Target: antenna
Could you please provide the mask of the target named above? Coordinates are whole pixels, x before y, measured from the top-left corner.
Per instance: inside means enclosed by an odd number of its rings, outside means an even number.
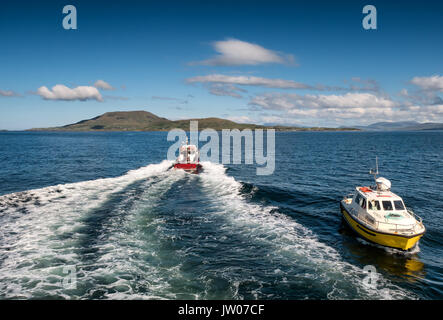
[[[378,179],[377,178],[378,173],[379,175],[378,166],[378,158],[376,155],[376,168],[374,172],[374,169],[371,169],[369,173],[373,175],[374,175],[374,180]]]

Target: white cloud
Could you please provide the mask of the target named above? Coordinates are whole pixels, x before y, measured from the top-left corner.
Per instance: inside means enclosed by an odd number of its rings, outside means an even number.
[[[37,93],[39,95],[44,99],[49,100],[64,100],[69,101],[78,100],[83,101],[87,100],[91,100],[104,101],[100,93],[97,88],[89,86],[79,86],[71,89],[64,85],[57,84],[50,90],[45,86],[38,88]]]
[[[265,94],[256,96],[251,100],[250,104],[262,107],[263,109],[278,110],[307,109],[336,108],[392,108],[399,104],[387,98],[368,93],[347,93],[343,95],[306,95],[273,93],[275,94]]]
[[[270,63],[279,63],[281,64],[294,62],[294,57],[291,55],[285,55],[265,48],[256,44],[251,43],[235,39],[230,39],[222,41],[217,41],[213,43],[214,50],[219,53],[219,54],[212,58],[202,61],[190,63],[194,64],[218,66],[247,65],[256,65]]]
[[[105,90],[115,90],[115,88],[113,87],[108,83],[103,80],[98,80],[94,83],[94,87]]]
[[[257,121],[247,116],[230,116],[225,119],[239,123],[248,123],[246,124],[254,123]]]
[[[20,95],[15,92],[11,90],[1,90],[0,88],[0,96],[9,97],[15,97]]]
[[[434,91],[438,91],[443,92],[443,76],[435,75],[434,76],[426,77],[414,77],[411,81],[411,83],[417,86],[418,86],[424,90]]]
[[[438,105],[427,105],[423,106],[415,105],[405,105],[386,97],[379,96],[368,93],[348,93],[341,95],[305,95],[275,93],[271,94],[264,94],[253,97],[249,104],[253,107],[251,110],[270,110],[280,113],[273,116],[273,122],[284,123],[296,122],[302,119],[311,123],[322,123],[330,125],[341,125],[346,124],[350,125],[365,124],[381,121],[387,121],[414,120],[426,122],[441,119],[443,108]],[[263,119],[263,121],[268,121],[271,119]]]

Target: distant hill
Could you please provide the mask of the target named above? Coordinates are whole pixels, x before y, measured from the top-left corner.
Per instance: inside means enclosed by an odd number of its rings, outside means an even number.
[[[38,128],[30,129],[30,131],[168,131],[175,128],[189,130],[189,120],[198,120],[199,130],[210,128],[215,130],[230,129],[236,128],[241,130],[246,129],[273,128],[279,131],[333,131],[356,130],[352,128],[309,128],[278,126],[266,126],[251,124],[240,124],[229,120],[217,118],[209,118],[178,120],[174,121],[164,118],[159,117],[147,111],[129,111],[125,112],[109,112],[91,119],[83,120],[76,123],[59,127],[45,128]]]
[[[408,130],[406,131],[413,130],[443,130],[443,123],[424,123],[413,126],[404,128],[401,130]]]
[[[366,126],[352,126],[355,128],[365,131],[409,131],[432,130],[443,130],[443,123],[421,123],[414,121],[404,121],[400,122],[379,122]]]
[[[170,122],[168,119],[159,117],[149,112],[143,111],[130,111],[128,112],[109,112],[91,119],[83,120],[73,124],[69,124],[61,127],[46,128],[50,130],[73,131],[128,131],[126,130],[135,131],[143,131],[149,128],[153,130],[160,130],[169,128]]]

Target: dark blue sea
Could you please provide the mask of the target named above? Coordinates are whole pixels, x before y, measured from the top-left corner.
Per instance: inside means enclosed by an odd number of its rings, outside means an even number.
[[[199,176],[169,169],[171,162],[164,161],[170,144],[162,132],[67,133],[25,132],[0,132],[0,299],[340,299],[443,299],[443,197],[440,188],[443,181],[443,132],[276,132],[275,173],[267,176],[256,175],[256,165],[204,163],[204,170]],[[405,204],[423,218],[427,232],[413,251],[406,253],[369,244],[355,237],[341,222],[338,202],[357,185],[370,185],[373,181],[368,172],[374,165],[376,155],[379,159],[380,175],[391,180],[393,191],[403,197]],[[375,266],[377,278],[368,286],[366,266]]]

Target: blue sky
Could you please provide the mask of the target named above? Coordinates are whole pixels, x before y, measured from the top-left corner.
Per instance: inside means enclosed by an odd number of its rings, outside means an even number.
[[[438,1],[301,1],[77,1],[17,1],[3,2],[0,14],[0,129],[22,129],[62,125],[93,117],[108,111],[145,110],[170,119],[202,117],[220,117],[242,122],[336,126],[372,123],[383,120],[393,121],[404,120],[443,122],[443,4]],[[372,3],[377,9],[377,30],[365,30],[362,26],[362,7]],[[62,8],[69,3],[77,8],[77,30],[64,30]]]

